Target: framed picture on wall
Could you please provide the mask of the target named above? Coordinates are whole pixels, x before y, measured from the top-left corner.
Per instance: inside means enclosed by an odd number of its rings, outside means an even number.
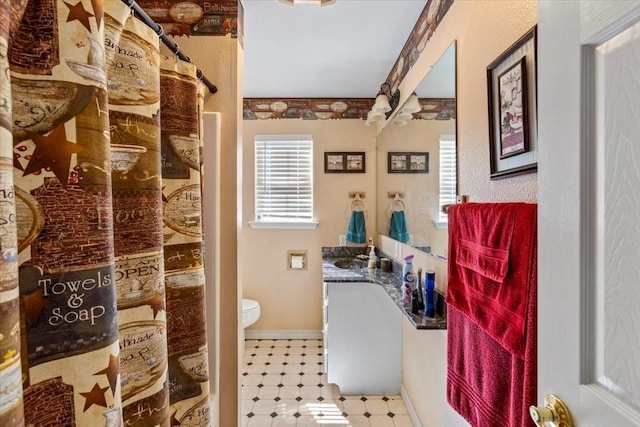
[[[388,173],[428,173],[428,168],[429,152],[388,152]]]
[[[366,169],[365,152],[324,152],[324,173],[365,173]]]
[[[491,179],[499,179],[532,172],[537,170],[537,133],[536,41],[536,27],[534,26],[487,67],[488,110],[489,116],[490,174]]]

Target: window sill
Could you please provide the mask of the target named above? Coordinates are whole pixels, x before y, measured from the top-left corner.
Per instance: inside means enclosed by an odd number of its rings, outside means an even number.
[[[249,221],[248,224],[253,229],[316,229],[320,222],[265,222]]]

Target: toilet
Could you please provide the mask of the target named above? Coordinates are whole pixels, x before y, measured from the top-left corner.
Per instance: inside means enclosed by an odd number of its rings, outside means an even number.
[[[259,304],[257,301],[250,299],[242,299],[242,325],[244,329],[255,323],[259,318],[261,313]]]

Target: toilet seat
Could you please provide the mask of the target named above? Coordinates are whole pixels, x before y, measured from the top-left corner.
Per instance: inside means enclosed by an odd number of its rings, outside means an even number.
[[[248,299],[242,299],[242,317],[243,329],[251,325],[257,321],[260,316],[260,306],[258,302],[254,300]]]

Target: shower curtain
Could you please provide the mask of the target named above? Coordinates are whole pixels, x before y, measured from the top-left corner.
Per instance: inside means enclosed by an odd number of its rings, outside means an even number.
[[[170,397],[172,414],[181,414],[180,425],[200,426],[209,424],[209,394],[204,275],[202,241],[201,172],[201,156],[200,113],[196,69],[194,65],[169,58],[161,61],[161,122],[163,194],[166,200],[164,207],[164,262],[167,297],[169,371],[169,381],[172,386]]]
[[[0,0],[0,24],[0,168],[0,426],[209,426],[204,299],[204,277],[202,273],[199,190],[199,150],[188,149],[199,144],[196,80],[180,68],[184,88],[161,89],[159,43],[157,34],[136,19],[121,1],[81,0]],[[179,106],[196,105],[195,112],[187,118],[168,110],[178,124],[160,124],[161,107],[172,103],[161,100],[161,94],[171,93],[180,99]],[[165,159],[172,156],[187,160],[180,174],[167,166]],[[181,143],[192,138],[187,145],[171,145],[172,137]],[[179,247],[186,252],[167,253]],[[193,203],[182,207],[187,196]],[[187,249],[192,258],[185,262]]]

